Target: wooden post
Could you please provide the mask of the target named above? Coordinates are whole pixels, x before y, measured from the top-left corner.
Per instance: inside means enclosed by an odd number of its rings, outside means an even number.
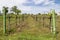
[[[17,14],[16,17],[16,28],[17,26],[17,22],[18,18],[17,20]]]
[[[38,18],[36,14],[36,21],[38,21]]]
[[[22,14],[22,21],[24,21],[24,14]]]
[[[11,29],[10,26],[10,22],[11,16],[8,16],[9,26],[8,25],[9,34]]]
[[[43,28],[44,26],[44,22],[45,16],[43,16]]]

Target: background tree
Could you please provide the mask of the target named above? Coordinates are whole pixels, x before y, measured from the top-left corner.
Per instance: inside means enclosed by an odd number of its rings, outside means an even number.
[[[11,10],[12,11],[16,14],[16,25],[17,27],[17,22],[19,13],[21,13],[21,10],[17,9],[17,6],[13,6]],[[19,19],[20,19],[20,18],[19,17]]]

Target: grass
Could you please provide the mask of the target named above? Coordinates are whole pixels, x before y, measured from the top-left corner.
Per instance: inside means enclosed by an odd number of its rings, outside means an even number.
[[[16,33],[12,35],[4,36],[0,37],[0,40],[52,40],[53,39],[51,35],[43,35],[39,34],[41,35],[36,35],[28,34],[21,32],[23,33]]]
[[[18,26],[17,27],[15,22],[16,21],[15,18],[11,18],[11,21],[10,21],[11,23],[10,24],[12,24],[12,25],[10,25],[10,27],[9,27],[9,22],[7,17],[7,22],[6,25],[7,25],[7,35],[5,37],[3,33],[3,19],[1,15],[0,18],[1,21],[0,21],[0,40],[56,40],[56,38],[54,38],[50,31],[49,27],[51,26],[49,25],[49,19],[48,18],[45,18],[45,20],[44,20],[44,26],[43,26],[43,19],[42,18],[43,18],[43,16],[38,16],[38,21],[35,20],[34,15],[32,19],[31,15],[29,15],[28,17],[26,17],[24,21],[22,21],[22,17],[20,18],[20,24],[19,24],[19,18],[17,22],[18,22]],[[58,23],[57,26],[60,24],[57,22]],[[58,37],[60,37],[58,33]],[[59,29],[59,27],[57,27]],[[9,29],[11,29],[9,30]],[[48,16],[47,17],[48,17]],[[40,17],[40,18],[39,17]],[[58,19],[59,19],[59,18]],[[14,23],[14,24],[13,24]],[[59,30],[58,30],[59,31]],[[10,33],[9,33],[10,32]]]

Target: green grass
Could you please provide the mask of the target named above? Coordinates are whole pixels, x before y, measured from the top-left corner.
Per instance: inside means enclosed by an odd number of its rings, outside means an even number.
[[[35,35],[23,33],[16,33],[12,35],[4,36],[0,37],[0,40],[52,40],[53,39],[51,35],[40,35],[42,34],[38,35]]]
[[[12,24],[11,27],[10,27],[11,29],[10,29],[10,34],[8,34],[9,31],[8,30],[9,30],[9,27],[8,27],[9,26],[9,22],[7,18],[7,23],[6,24],[7,24],[7,35],[5,37],[3,33],[3,19],[1,15],[0,18],[1,21],[0,22],[1,24],[0,24],[0,40],[55,40],[55,38],[53,38],[53,35],[51,34],[50,29],[48,27],[51,27],[49,26],[49,19],[47,17],[44,22],[45,23],[43,28],[43,19],[42,19],[42,16],[38,16],[38,17],[41,17],[41,18],[38,19],[38,21],[35,21],[35,19],[33,19],[31,16],[28,16],[27,18],[26,17],[24,22],[22,21],[22,18],[20,18],[20,24],[19,24],[20,26],[17,26],[15,25],[15,22],[16,21],[15,18],[11,18],[11,24]],[[19,19],[18,19],[18,22],[19,22]],[[21,29],[19,29],[20,27]],[[15,15],[14,16],[15,17]],[[48,16],[47,16],[48,17]],[[14,24],[13,23],[14,23]]]

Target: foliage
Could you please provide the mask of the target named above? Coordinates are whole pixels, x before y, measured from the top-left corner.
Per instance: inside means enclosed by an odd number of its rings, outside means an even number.
[[[16,13],[17,13],[17,15],[22,12],[20,11],[22,10],[17,9],[17,6],[13,6],[11,10],[12,11]]]
[[[52,22],[50,21],[49,15],[51,15],[51,14],[42,14],[41,16],[40,13],[36,15],[33,14],[19,14],[19,13],[21,13],[21,10],[17,9],[17,7],[16,6],[12,7],[11,11],[15,12],[16,14],[12,13],[11,14],[8,14],[6,15],[7,16],[6,23],[7,26],[6,27],[7,29],[6,30],[7,30],[7,36],[5,36],[3,35],[3,18],[2,18],[3,16],[0,16],[0,40],[52,40],[52,39],[55,40],[55,38],[53,39],[53,35],[51,34],[51,32],[50,32],[50,27],[51,27],[49,22]],[[8,11],[7,11],[7,8],[4,7],[7,14]],[[58,26],[58,29],[59,29],[59,26],[58,25],[60,25],[58,21],[57,27]],[[9,19],[9,16],[11,16],[11,18]],[[43,24],[44,24],[44,27],[43,27]],[[17,16],[18,18],[16,18]],[[11,22],[9,23],[9,21]],[[9,27],[9,25],[11,26]],[[60,32],[59,30],[58,32]],[[17,25],[16,25],[17,22]],[[43,18],[43,17],[45,17]],[[38,19],[40,19],[38,20]],[[22,20],[24,20],[22,21]],[[43,23],[43,22],[45,22]],[[9,28],[11,28],[9,29]],[[16,14],[17,14],[17,15]],[[19,15],[18,14],[19,14]],[[48,18],[49,18],[49,19]],[[59,19],[59,18],[58,18]]]

